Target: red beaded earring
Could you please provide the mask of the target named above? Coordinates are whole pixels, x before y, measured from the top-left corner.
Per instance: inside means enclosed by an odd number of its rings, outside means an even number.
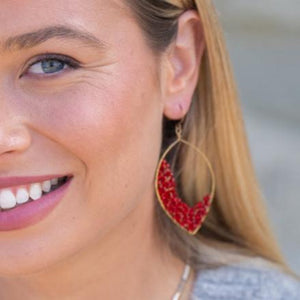
[[[215,187],[215,179],[213,170],[209,161],[205,155],[196,147],[190,143],[182,139],[182,124],[180,122],[176,124],[176,130],[177,140],[168,147],[160,159],[156,172],[155,181],[155,188],[157,197],[162,208],[174,223],[187,232],[192,235],[197,233],[205,219],[209,211],[213,199]],[[192,207],[183,202],[181,198],[178,195],[176,188],[176,183],[170,166],[165,158],[172,148],[179,143],[182,143],[193,148],[197,152],[200,154],[205,161],[212,176],[212,184],[210,193],[204,196],[202,201],[198,202]]]

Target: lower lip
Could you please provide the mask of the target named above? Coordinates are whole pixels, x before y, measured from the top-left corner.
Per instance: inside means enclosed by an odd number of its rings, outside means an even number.
[[[38,222],[47,216],[56,206],[62,199],[68,188],[71,182],[73,177],[69,178],[67,182],[52,192],[46,194],[37,200],[31,200],[31,201],[16,207],[8,211],[0,211],[0,231],[7,231],[24,228],[30,225],[32,225]]]

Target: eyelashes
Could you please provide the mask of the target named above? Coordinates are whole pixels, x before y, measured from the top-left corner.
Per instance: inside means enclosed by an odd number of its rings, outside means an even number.
[[[26,75],[33,76],[40,76],[47,77],[59,74],[67,70],[74,70],[80,68],[80,62],[68,56],[59,54],[44,54],[34,59],[34,61],[30,62],[29,65],[22,74],[20,78]]]

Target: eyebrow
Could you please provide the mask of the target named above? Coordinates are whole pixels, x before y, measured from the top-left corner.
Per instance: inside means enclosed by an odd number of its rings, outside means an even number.
[[[95,47],[102,50],[106,50],[107,46],[104,42],[100,40],[90,33],[79,29],[62,25],[56,25],[54,26],[49,26],[35,31],[22,34],[16,36],[10,37],[3,43],[2,50],[4,51],[19,50],[31,48],[45,42],[50,39],[54,38],[63,39],[71,39],[80,41],[90,46]]]

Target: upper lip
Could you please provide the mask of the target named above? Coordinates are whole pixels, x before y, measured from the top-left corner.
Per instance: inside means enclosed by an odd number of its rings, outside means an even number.
[[[65,174],[67,175],[57,174],[53,174],[51,175],[36,176],[24,177],[0,177],[0,189],[16,186],[29,184],[34,183],[42,182],[48,180],[56,178],[64,177],[68,177],[71,175]]]

